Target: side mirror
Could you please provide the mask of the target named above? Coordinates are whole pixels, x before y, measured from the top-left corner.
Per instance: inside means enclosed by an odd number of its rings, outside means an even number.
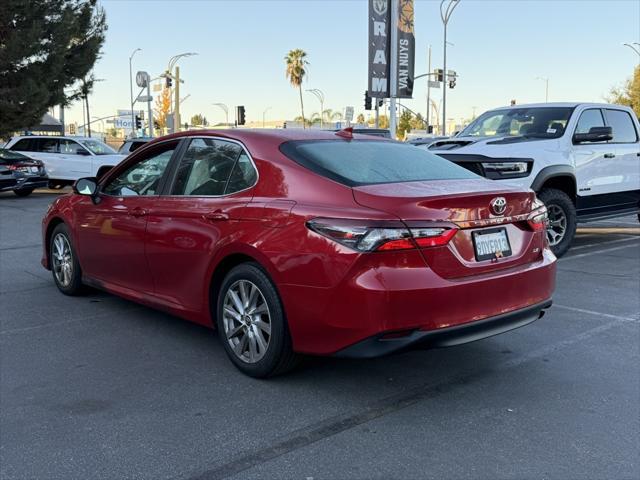
[[[573,139],[573,143],[600,142],[609,141],[613,139],[613,134],[612,127],[608,126],[603,127],[591,127],[588,133],[578,133],[574,134]]]
[[[78,148],[77,148],[75,153],[78,155],[87,156],[91,155],[90,154],[87,150],[81,147],[80,147]]]
[[[79,195],[84,195],[93,197],[97,192],[98,188],[97,187],[96,179],[92,177],[88,177],[86,178],[81,178],[76,181],[73,186],[73,192]]]

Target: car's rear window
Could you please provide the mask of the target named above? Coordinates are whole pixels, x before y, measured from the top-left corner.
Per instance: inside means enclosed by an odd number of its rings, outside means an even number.
[[[319,140],[315,141],[293,141],[282,144],[280,149],[285,155],[301,165],[323,176],[349,186],[431,180],[479,178],[475,174],[421,148],[407,144],[370,140]]]

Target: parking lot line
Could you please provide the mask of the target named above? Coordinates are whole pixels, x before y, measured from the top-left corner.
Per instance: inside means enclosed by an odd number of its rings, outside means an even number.
[[[636,240],[640,237],[634,236],[632,237],[615,240],[604,242],[587,244],[574,247],[571,247],[570,251],[574,251],[583,249],[595,246],[602,246],[617,243],[627,242],[630,241]]]
[[[553,308],[558,308],[579,313],[587,314],[600,317],[609,318],[625,322],[631,322],[638,323],[640,322],[640,318],[629,317],[621,316],[590,310],[553,303]]]
[[[597,250],[576,255],[571,255],[560,258],[558,262],[565,262],[574,259],[593,255],[598,254],[619,250],[635,246],[636,245],[625,245],[604,249]],[[640,238],[634,238],[634,240],[640,240]]]

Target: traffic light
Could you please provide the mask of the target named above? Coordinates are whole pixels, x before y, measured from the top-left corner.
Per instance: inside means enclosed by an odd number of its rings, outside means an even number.
[[[443,82],[444,80],[444,73],[443,69],[437,69],[435,70],[436,76],[436,78],[438,82]]]
[[[172,78],[168,72],[165,76],[165,87],[167,88],[171,88],[172,86]]]
[[[365,110],[372,110],[372,98],[368,95],[368,91],[365,91],[364,96],[364,100]]]
[[[135,129],[138,130],[142,128],[142,125],[141,118],[139,115],[135,115]]]
[[[449,88],[453,89],[456,85],[457,76],[457,72],[449,70],[447,75],[449,83]]]
[[[245,123],[245,107],[243,106],[237,106],[236,109],[236,115],[237,125],[244,125]]]

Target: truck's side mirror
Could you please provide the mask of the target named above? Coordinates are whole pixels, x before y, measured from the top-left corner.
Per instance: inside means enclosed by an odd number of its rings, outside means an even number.
[[[574,134],[573,138],[573,142],[577,144],[579,143],[592,142],[600,142],[609,141],[613,139],[613,134],[612,127],[608,126],[602,127],[591,127],[588,133],[578,133]]]

